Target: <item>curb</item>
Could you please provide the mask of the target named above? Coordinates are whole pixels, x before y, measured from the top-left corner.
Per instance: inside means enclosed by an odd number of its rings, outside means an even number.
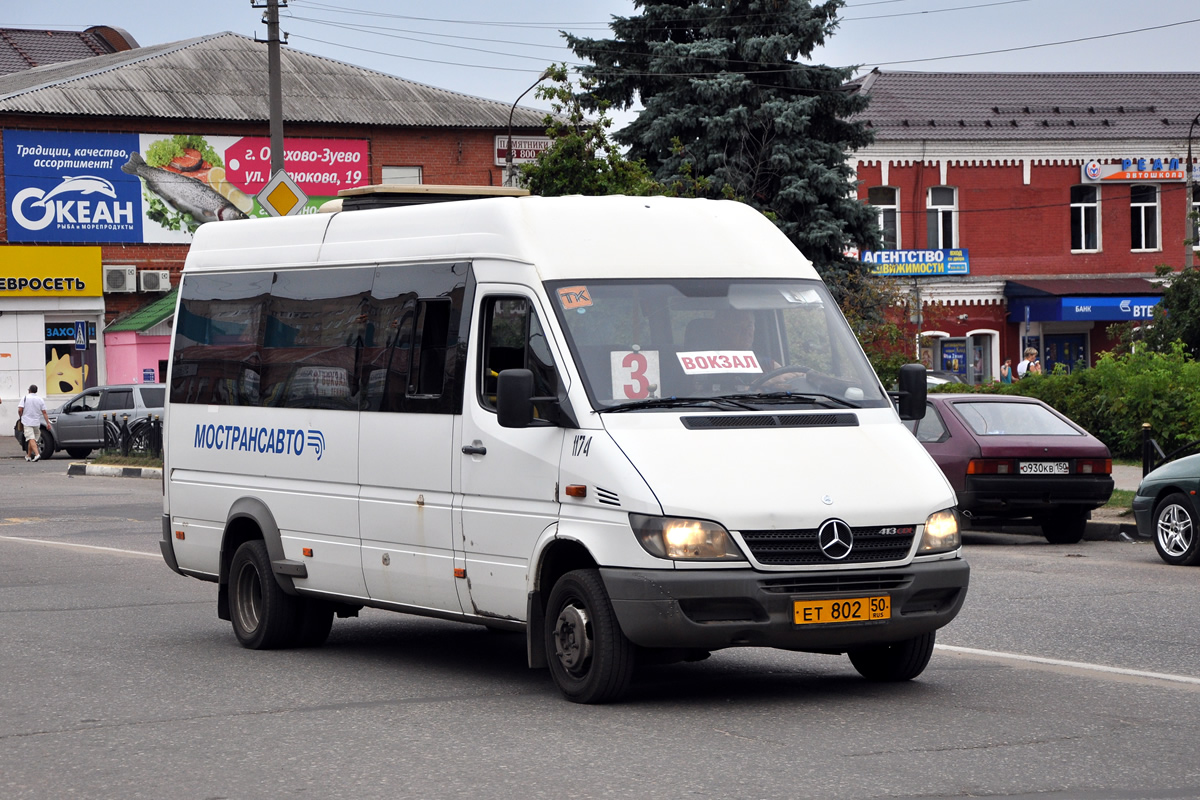
[[[147,478],[157,479],[162,477],[162,468],[112,466],[91,464],[83,462],[74,462],[69,465],[67,473],[70,476],[84,475],[91,476],[118,477]]]
[[[1136,524],[1098,521],[1089,521],[1084,537],[1085,541],[1147,541],[1138,536]]]
[[[1113,541],[1132,542],[1151,541],[1138,536],[1136,523],[1099,520],[1089,520],[1082,541]],[[966,529],[968,533],[973,530],[1033,536],[1037,538],[1044,538],[1040,527],[1028,524],[1015,524],[1003,525],[997,524],[992,526]]]

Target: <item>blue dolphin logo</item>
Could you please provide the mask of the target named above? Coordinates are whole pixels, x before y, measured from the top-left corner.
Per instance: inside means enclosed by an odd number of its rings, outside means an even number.
[[[97,193],[116,199],[117,195],[113,184],[104,178],[93,176],[81,176],[75,177],[63,176],[63,182],[55,187],[40,200],[30,204],[37,206],[45,206],[49,200],[57,195],[69,192],[76,192],[86,195]]]

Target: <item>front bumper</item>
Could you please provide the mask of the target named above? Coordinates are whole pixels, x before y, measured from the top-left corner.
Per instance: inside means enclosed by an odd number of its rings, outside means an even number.
[[[964,490],[958,493],[959,508],[974,514],[992,514],[1000,516],[1028,516],[1066,506],[1090,510],[1105,505],[1111,496],[1114,486],[1111,476],[1105,475],[1079,476],[999,476],[966,476]]]
[[[843,652],[853,648],[909,639],[947,625],[957,614],[965,600],[970,568],[962,558],[879,570],[824,572],[766,573],[749,570],[677,571],[604,568],[600,570],[623,633],[634,643],[646,647],[714,650],[734,646],[762,646],[814,652]],[[883,621],[812,625],[793,624],[793,601],[886,595],[891,597],[892,618]]]

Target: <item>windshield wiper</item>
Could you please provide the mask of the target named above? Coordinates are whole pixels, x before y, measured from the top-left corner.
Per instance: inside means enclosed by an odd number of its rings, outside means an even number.
[[[679,397],[673,396],[664,398],[650,398],[598,409],[599,413],[661,408],[691,407],[706,406],[728,409],[757,410],[751,405],[739,401],[737,397],[729,396],[701,397]]]
[[[832,395],[820,393],[799,393],[787,391],[774,391],[761,393],[742,393],[727,395],[720,395],[719,399],[735,401],[747,401],[765,403],[777,403],[781,404],[794,403],[821,404],[835,404],[845,407],[859,409],[861,405],[851,401]]]

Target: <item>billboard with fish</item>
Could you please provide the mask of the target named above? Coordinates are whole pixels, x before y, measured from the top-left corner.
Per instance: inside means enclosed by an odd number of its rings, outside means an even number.
[[[4,170],[9,242],[189,243],[197,226],[210,222],[268,216],[254,198],[270,178],[269,138],[192,134],[123,134],[4,130]],[[285,169],[310,199],[302,213],[311,213],[340,190],[368,184],[370,175],[368,141],[349,139],[284,138]]]

